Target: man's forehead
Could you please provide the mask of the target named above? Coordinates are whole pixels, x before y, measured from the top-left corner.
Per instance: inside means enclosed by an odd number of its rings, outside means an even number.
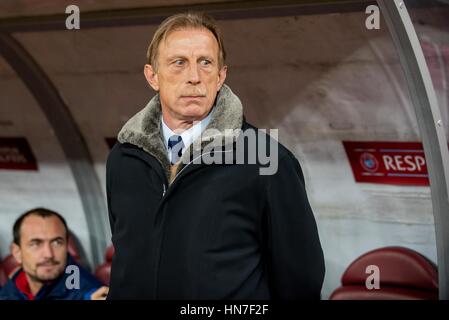
[[[50,237],[65,236],[65,228],[61,220],[57,216],[42,217],[32,214],[24,219],[21,226],[20,231],[21,236],[25,239],[36,238],[42,238],[42,239]]]
[[[165,36],[165,37],[160,43],[159,47],[163,46],[167,48],[171,48],[174,42],[187,44],[192,43],[192,38],[194,34],[198,36],[203,36],[205,41],[203,43],[205,48],[212,49],[218,49],[218,42],[214,35],[211,31],[206,28],[180,28],[182,29],[177,29],[169,31]]]

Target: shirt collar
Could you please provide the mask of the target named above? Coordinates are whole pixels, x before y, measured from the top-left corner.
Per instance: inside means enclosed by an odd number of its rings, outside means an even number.
[[[14,280],[16,286],[18,290],[22,293],[30,300],[34,300],[35,296],[32,293],[25,272],[22,270],[20,270]]]
[[[40,300],[51,296],[58,297],[63,297],[65,294],[65,287],[59,286],[60,288],[56,285],[59,281],[64,281],[64,277],[63,274],[56,279],[43,285],[35,295],[32,294],[27,277],[25,271],[21,268],[14,275],[12,280],[19,291],[30,300]]]
[[[212,115],[214,111],[214,108],[212,108],[207,117],[200,121],[196,123],[191,127],[180,134],[172,131],[165,123],[161,115],[162,128],[163,138],[166,149],[168,150],[168,144],[169,138],[173,135],[181,135],[184,145],[182,152],[187,148],[188,148],[190,144],[198,138],[210,122]]]

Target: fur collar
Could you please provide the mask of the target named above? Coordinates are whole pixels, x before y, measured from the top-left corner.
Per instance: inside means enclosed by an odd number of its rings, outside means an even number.
[[[137,146],[156,158],[161,164],[164,169],[166,175],[170,180],[170,163],[167,155],[167,151],[162,137],[161,128],[161,108],[159,94],[156,94],[144,108],[130,119],[126,123],[118,134],[118,141],[121,143],[129,143]],[[223,84],[217,95],[216,102],[211,120],[206,129],[215,129],[224,137],[225,129],[230,129],[234,130],[242,128],[243,120],[243,110],[241,102],[228,86]],[[192,144],[189,149],[183,154],[181,162],[185,163],[184,159],[190,157],[193,147],[198,145],[202,147],[213,139],[217,139],[217,135],[203,134],[196,140]],[[179,172],[182,165],[174,171]]]

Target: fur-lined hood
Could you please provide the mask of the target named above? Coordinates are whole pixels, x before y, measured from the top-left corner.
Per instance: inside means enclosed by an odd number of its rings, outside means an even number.
[[[160,162],[166,173],[167,177],[170,177],[170,163],[167,155],[167,151],[162,137],[161,128],[161,107],[159,94],[156,94],[144,108],[130,119],[126,123],[118,134],[118,141],[121,143],[129,143],[137,146],[156,158]],[[240,100],[231,90],[228,86],[223,84],[217,95],[216,102],[211,120],[206,128],[206,132],[210,129],[218,130],[224,136],[225,130],[230,129],[234,130],[242,128],[243,118],[243,108]],[[206,133],[201,136],[193,142],[189,149],[183,155],[181,159],[181,163],[186,163],[185,161],[190,155],[194,146],[199,145],[202,147],[212,139],[217,139],[216,135],[212,136]],[[176,171],[180,170],[182,166],[179,166]]]

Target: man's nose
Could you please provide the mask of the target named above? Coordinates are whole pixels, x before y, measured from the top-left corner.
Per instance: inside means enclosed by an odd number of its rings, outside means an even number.
[[[48,244],[44,244],[42,250],[42,255],[47,259],[53,258],[54,256],[53,247],[52,249],[51,243],[46,243]]]
[[[200,81],[200,77],[198,67],[196,64],[191,64],[188,70],[188,82],[191,84],[198,84]]]

